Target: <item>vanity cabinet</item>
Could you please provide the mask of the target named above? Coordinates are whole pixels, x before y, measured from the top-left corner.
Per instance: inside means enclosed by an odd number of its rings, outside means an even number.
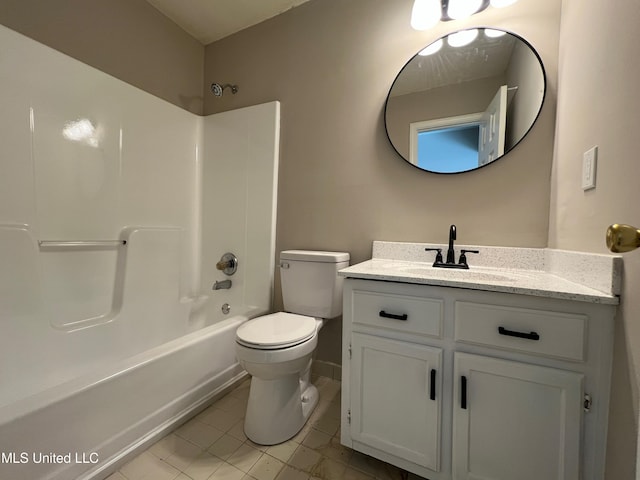
[[[343,333],[342,444],[431,480],[603,480],[604,463],[615,306],[568,300],[447,287],[346,278],[344,292]]]
[[[569,371],[509,361],[483,356],[454,353],[454,398],[456,403],[453,416],[453,477],[457,479],[516,479],[520,480],[559,479],[580,479],[579,457],[582,411],[583,375]]]
[[[439,467],[439,434],[441,398],[438,379],[442,363],[442,349],[391,340],[374,336],[354,333],[352,337],[352,385],[359,385],[358,390],[352,390],[351,422],[353,439],[406,460],[437,471]]]

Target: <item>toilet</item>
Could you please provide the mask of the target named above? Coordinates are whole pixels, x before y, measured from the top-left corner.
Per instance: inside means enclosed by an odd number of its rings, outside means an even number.
[[[313,411],[319,400],[318,390],[310,381],[312,356],[317,344],[318,333],[324,321],[337,317],[342,313],[342,278],[337,275],[337,271],[349,265],[349,253],[299,250],[281,251],[280,258],[281,280],[284,311],[254,318],[244,323],[236,330],[236,353],[240,364],[252,377],[244,428],[246,436],[256,444],[271,445],[281,443],[295,436],[302,428]]]

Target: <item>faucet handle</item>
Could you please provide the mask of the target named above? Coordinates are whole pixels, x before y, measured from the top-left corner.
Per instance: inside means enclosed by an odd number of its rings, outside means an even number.
[[[227,252],[221,257],[220,261],[216,263],[216,269],[221,270],[224,274],[229,275],[233,275],[237,271],[238,263],[238,259],[233,253]]]
[[[437,252],[434,264],[439,263],[443,263],[442,250],[441,248],[425,248],[425,251],[437,251]]]
[[[466,253],[473,253],[477,254],[480,253],[479,250],[471,250],[461,249],[461,252],[458,263],[461,265],[467,265],[468,268],[467,262]]]

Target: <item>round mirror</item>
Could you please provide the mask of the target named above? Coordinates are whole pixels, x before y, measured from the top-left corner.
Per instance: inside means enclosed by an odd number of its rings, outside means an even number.
[[[460,173],[480,168],[500,158],[512,149],[526,136],[540,113],[546,90],[545,72],[539,56],[527,41],[511,33],[494,29],[481,28],[456,32],[438,40],[419,52],[405,65],[396,78],[387,97],[385,108],[385,126],[390,142],[399,155],[418,168],[435,173]]]

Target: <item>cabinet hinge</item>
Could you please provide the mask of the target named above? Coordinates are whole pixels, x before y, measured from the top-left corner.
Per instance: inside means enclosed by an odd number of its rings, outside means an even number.
[[[592,398],[590,394],[586,394],[584,395],[583,408],[585,413],[589,413],[591,409],[592,403]]]
[[[351,413],[350,409],[348,409],[347,414],[347,420],[350,425],[351,423]]]

